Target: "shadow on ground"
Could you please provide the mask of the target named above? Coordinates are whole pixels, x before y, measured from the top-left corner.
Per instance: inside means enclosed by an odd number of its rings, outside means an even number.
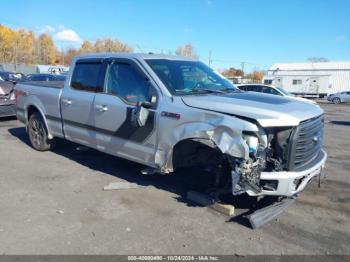
[[[76,151],[77,144],[64,140],[59,140],[56,147],[52,152],[65,157],[93,170],[102,172],[142,186],[151,186],[177,194],[176,200],[190,206],[198,206],[197,204],[190,201],[186,198],[186,193],[191,190],[203,193],[208,189],[208,185],[213,180],[213,175],[198,168],[191,168],[181,169],[170,175],[141,175],[141,171],[145,166],[123,159],[110,155],[91,149],[84,151]],[[258,209],[263,207],[276,200],[273,198],[265,198],[261,201],[257,201],[257,198],[248,196],[244,194],[239,196],[225,195],[220,198],[221,201],[232,204],[237,211],[238,215],[229,220],[245,226],[250,227],[249,220],[245,217]],[[12,128],[8,130],[10,134],[29,146],[31,146],[24,127]]]

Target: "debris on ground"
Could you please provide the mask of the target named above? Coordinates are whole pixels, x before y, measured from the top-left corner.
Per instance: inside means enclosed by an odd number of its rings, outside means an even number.
[[[130,189],[142,188],[145,186],[141,186],[135,183],[123,182],[111,182],[111,183],[103,188],[103,190],[107,191],[110,190]]]
[[[64,211],[62,210],[57,210],[56,213],[59,214],[64,214]]]
[[[187,191],[187,199],[196,203],[203,206],[206,206],[216,211],[228,216],[233,216],[234,214],[234,210],[235,210],[234,206],[217,202],[213,199],[205,195],[193,191],[189,191],[188,193]]]

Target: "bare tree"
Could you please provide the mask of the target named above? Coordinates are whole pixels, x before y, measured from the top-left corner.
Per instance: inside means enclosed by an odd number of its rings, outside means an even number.
[[[194,48],[192,44],[189,43],[183,46],[179,46],[176,51],[176,55],[187,57],[198,58],[198,56],[199,55],[195,54]]]

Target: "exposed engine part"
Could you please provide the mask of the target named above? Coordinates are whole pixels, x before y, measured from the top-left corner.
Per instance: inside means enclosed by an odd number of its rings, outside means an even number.
[[[252,190],[257,193],[261,192],[260,182],[260,178],[261,172],[265,167],[266,163],[265,158],[266,160],[266,153],[265,148],[259,147],[254,157],[247,160],[235,161],[233,168],[231,172],[232,186],[232,194],[237,195],[243,193],[248,189]]]

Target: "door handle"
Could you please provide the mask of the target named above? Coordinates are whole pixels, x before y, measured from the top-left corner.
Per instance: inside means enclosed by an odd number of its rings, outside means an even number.
[[[108,111],[108,107],[104,105],[96,105],[96,110],[97,108],[100,112],[104,112]]]
[[[62,99],[62,102],[66,105],[71,105],[72,103],[73,102],[69,99]]]

